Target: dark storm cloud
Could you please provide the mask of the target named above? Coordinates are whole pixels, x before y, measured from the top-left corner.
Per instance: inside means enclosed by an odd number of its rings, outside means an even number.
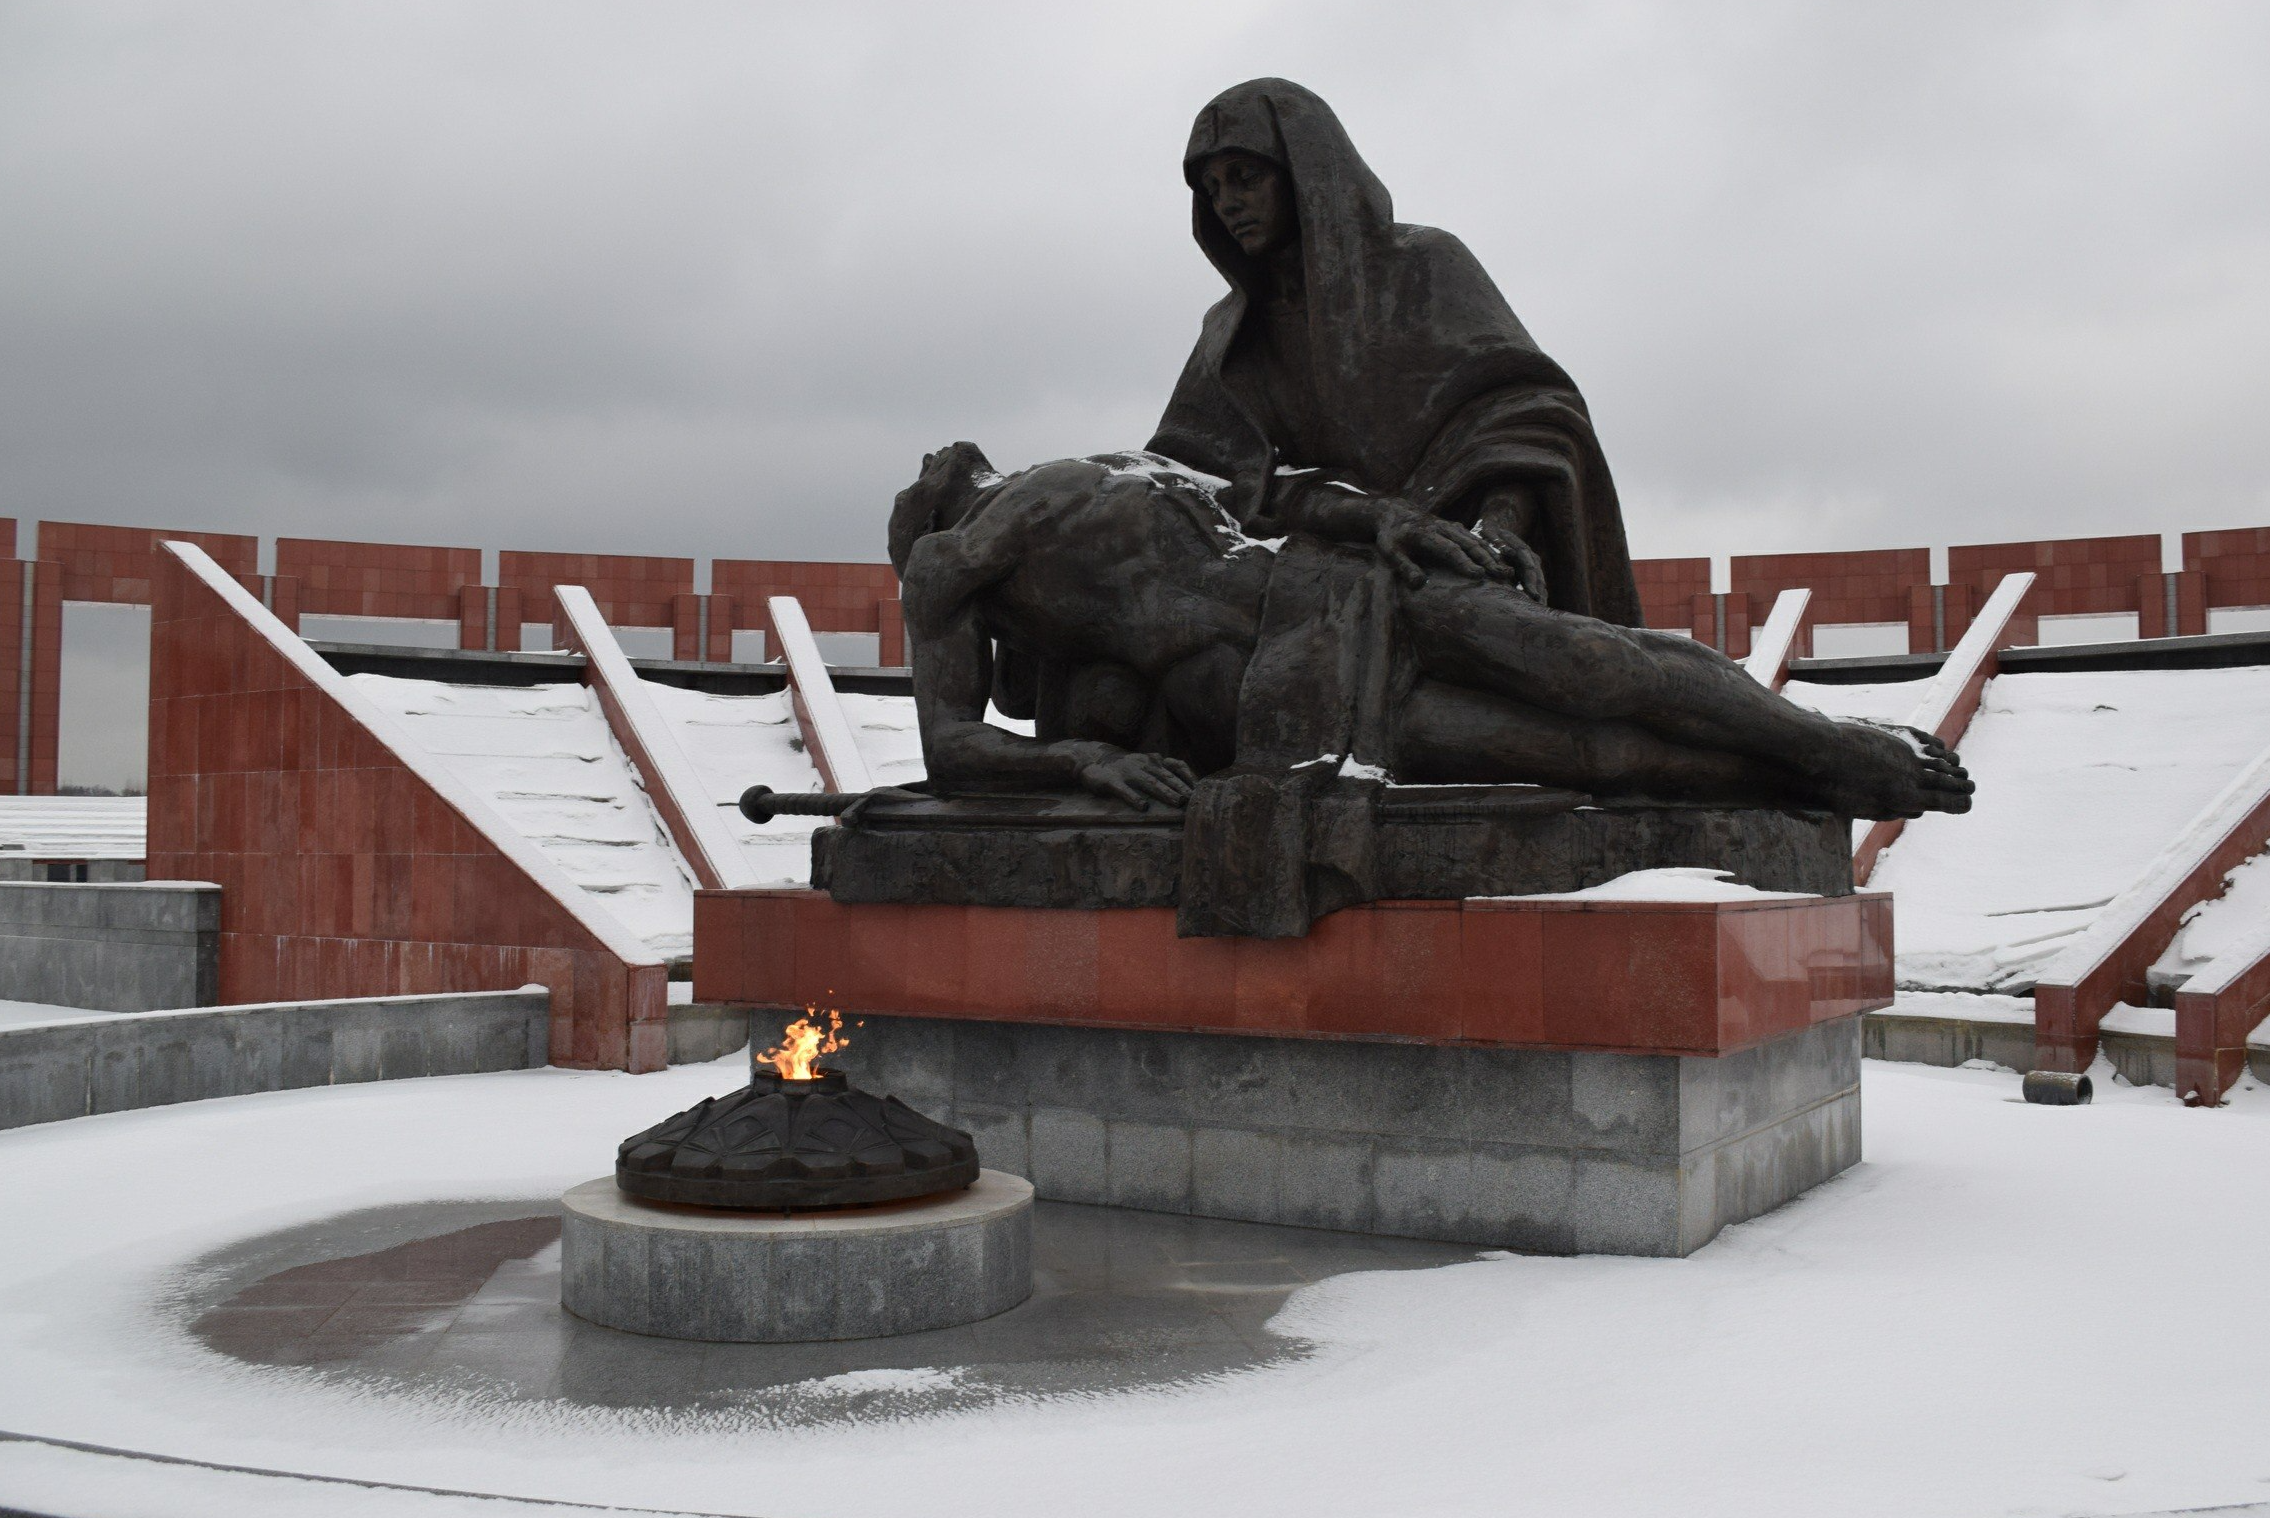
[[[1870,545],[2270,522],[2270,211],[2270,11],[2248,6],[1529,6],[753,7],[746,5],[43,5],[15,3],[0,26],[0,514],[495,545],[798,557],[879,558],[881,515],[926,448],[966,435],[1006,464],[1142,441],[1218,283],[1190,242],[1177,158],[1195,108],[1236,79],[1282,72],[1332,99],[1408,218],[1459,232],[1592,400],[1642,554]]]

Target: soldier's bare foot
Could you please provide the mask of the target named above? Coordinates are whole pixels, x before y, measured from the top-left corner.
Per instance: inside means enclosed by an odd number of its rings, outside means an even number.
[[[1839,721],[1833,755],[1818,777],[1825,805],[1843,815],[1869,819],[1914,818],[1928,811],[1963,812],[1970,809],[1974,785],[1953,751],[1935,737],[1916,729],[1853,721]]]

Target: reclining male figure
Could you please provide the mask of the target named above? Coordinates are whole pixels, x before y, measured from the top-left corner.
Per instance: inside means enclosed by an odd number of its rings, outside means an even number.
[[[1182,805],[1198,776],[1234,761],[1242,691],[1280,555],[1246,537],[1212,499],[1211,482],[1151,454],[1048,462],[1003,479],[973,444],[959,443],[925,459],[922,476],[895,501],[890,544],[913,648],[915,693],[929,775],[942,783],[1086,789],[1141,805]],[[1567,787],[1597,796],[1781,804],[1873,819],[1968,810],[1972,784],[1952,753],[1929,735],[1834,720],[1764,689],[1735,663],[1696,641],[1551,610],[1518,588],[1515,574],[1473,533],[1395,500],[1336,488],[1294,493],[1284,520],[1298,533],[1375,554],[1392,568],[1394,630],[1416,671],[1392,713],[1395,778],[1408,782],[1519,782]],[[1034,738],[986,722],[996,640],[1044,657],[1061,673],[1061,696]]]

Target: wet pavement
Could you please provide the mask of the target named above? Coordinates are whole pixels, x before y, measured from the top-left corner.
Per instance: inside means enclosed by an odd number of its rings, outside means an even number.
[[[1300,1358],[1311,1346],[1267,1329],[1267,1321],[1297,1288],[1353,1271],[1425,1268],[1474,1258],[1458,1246],[1053,1203],[1035,1205],[1035,1294],[1017,1309],[969,1326],[893,1338],[792,1345],[714,1345],[645,1337],[585,1323],[560,1309],[557,1205],[523,1201],[431,1204],[360,1211],[244,1242],[197,1262],[175,1298],[189,1331],[211,1349],[247,1363],[299,1367],[326,1379],[585,1406],[737,1413],[770,1424],[797,1424],[1178,1384]]]

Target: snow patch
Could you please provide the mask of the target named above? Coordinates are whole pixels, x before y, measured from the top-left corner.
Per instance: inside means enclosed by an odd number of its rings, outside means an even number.
[[[2102,1031],[2120,1034],[2153,1036],[2173,1039],[2175,1032],[2175,1013],[2171,1008],[2137,1007],[2122,1003],[2116,1005],[2101,1017],[2099,1026]]]
[[[1699,902],[1810,899],[1811,893],[1766,891],[1733,881],[1728,870],[1703,867],[1666,867],[1629,872],[1599,885],[1572,892],[1473,898],[1484,900],[1644,901],[1649,902]]]

